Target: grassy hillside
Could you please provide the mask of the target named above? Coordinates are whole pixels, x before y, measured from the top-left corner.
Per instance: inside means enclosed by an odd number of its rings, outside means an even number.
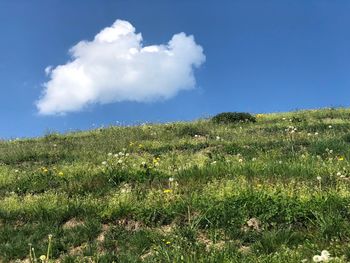
[[[277,114],[257,115],[257,123],[243,123],[220,125],[204,120],[188,123],[175,123],[160,125],[144,125],[136,127],[113,127],[85,132],[78,132],[65,135],[51,134],[41,138],[0,142],[0,262],[7,262],[19,259],[29,261],[29,243],[34,247],[36,256],[46,254],[48,235],[52,235],[51,257],[58,262],[139,262],[312,262],[314,256],[328,249],[335,263],[350,261],[350,133],[350,109],[326,109]]]

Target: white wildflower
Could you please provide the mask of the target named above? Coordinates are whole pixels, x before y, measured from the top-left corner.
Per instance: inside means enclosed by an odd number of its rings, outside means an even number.
[[[316,262],[322,262],[323,260],[322,256],[316,255],[313,257],[313,261]]]
[[[324,261],[327,262],[330,258],[330,253],[326,250],[322,250],[321,255],[322,256]]]

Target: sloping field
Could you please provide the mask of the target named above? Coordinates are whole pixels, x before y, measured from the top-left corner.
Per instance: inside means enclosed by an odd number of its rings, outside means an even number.
[[[63,135],[51,134],[41,138],[6,141],[0,142],[0,262],[13,262],[17,259],[30,263],[30,242],[37,258],[48,253],[48,235],[52,235],[49,256],[51,262],[267,262],[311,262],[315,259],[325,261],[331,257],[333,262],[350,262],[350,109],[325,109],[278,114],[257,115],[257,122],[220,125],[204,120],[187,123],[177,123],[131,127],[113,127]]]

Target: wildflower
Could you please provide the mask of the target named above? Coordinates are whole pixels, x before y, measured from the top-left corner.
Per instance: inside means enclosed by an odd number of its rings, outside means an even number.
[[[216,140],[220,140],[221,138],[218,136],[216,136]]]
[[[243,162],[243,159],[239,158],[241,159],[237,160],[241,163]]]
[[[107,165],[107,163],[108,162],[104,161],[100,164],[105,165]]]
[[[38,258],[43,262],[46,260],[46,256],[44,255],[42,255]]]
[[[278,163],[281,164],[282,164],[282,163],[281,159]]]
[[[316,132],[313,134],[317,136],[317,135],[320,133]]]
[[[120,159],[119,161],[118,159],[118,164],[124,163],[122,162],[124,161]]]
[[[254,157],[253,159],[252,157],[252,161],[255,161],[258,160]]]
[[[284,118],[283,116],[282,120],[286,120],[285,116]]]
[[[166,241],[167,246],[168,245],[172,243],[170,241]]]
[[[170,189],[165,189],[164,188],[163,193],[171,193],[173,191]]]
[[[318,255],[316,255],[313,257],[313,261],[316,262],[322,262],[323,260],[322,256]]]
[[[313,257],[313,261],[316,262],[327,262],[331,260],[330,253],[326,250],[322,250],[321,255],[316,255]]]
[[[342,156],[338,157],[338,159],[339,161],[343,161],[345,159],[343,158],[345,157]]]
[[[129,153],[126,153],[125,156],[128,157],[129,155]]]
[[[144,161],[141,163],[144,167],[146,164],[146,162]]]
[[[16,173],[18,173],[20,171],[16,169],[15,172]]]
[[[141,144],[139,144],[139,148],[142,148],[144,146]]]
[[[48,172],[48,169],[47,168],[43,168],[43,172],[46,173]]]
[[[134,144],[135,143],[131,142],[130,141],[129,146],[133,146]]]
[[[112,156],[112,153],[108,153],[108,156]]]
[[[307,133],[308,136],[311,136],[311,133]]]
[[[123,156],[125,154],[123,152],[119,152],[118,154],[119,156]]]
[[[330,125],[327,127],[330,129],[332,129],[332,126]]]
[[[169,182],[173,182],[174,180],[174,178],[173,177],[169,177],[168,181],[169,179]]]
[[[64,174],[62,171],[58,173],[59,176],[63,176]]]
[[[321,176],[317,176],[317,180],[320,181],[321,181],[322,177],[321,179]]]
[[[323,256],[323,260],[328,260],[330,256],[330,253],[326,250],[322,250],[321,253],[322,258]]]

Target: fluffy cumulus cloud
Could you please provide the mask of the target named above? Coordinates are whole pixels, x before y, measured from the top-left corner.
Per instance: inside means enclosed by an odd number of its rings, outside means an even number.
[[[54,67],[48,67],[44,70],[50,79],[43,86],[43,92],[41,97],[36,103],[39,113],[47,115],[54,114],[63,114],[69,112],[78,111],[91,104],[98,103],[102,104],[125,101],[147,102],[162,99],[168,99],[174,96],[180,91],[195,88],[194,68],[199,67],[205,60],[202,47],[196,44],[193,36],[189,36],[184,33],[175,34],[167,44],[142,46],[142,35],[135,32],[135,28],[127,21],[117,20],[112,26],[105,28],[96,35],[92,41],[81,41],[70,49],[71,60],[65,64]]]

